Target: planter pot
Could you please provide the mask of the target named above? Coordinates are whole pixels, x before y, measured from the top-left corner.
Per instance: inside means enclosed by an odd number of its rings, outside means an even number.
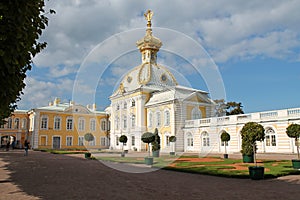
[[[170,152],[170,155],[175,155],[175,152]]]
[[[89,152],[84,154],[85,156],[85,158],[90,158],[91,157],[91,153],[90,154]]]
[[[292,161],[292,165],[294,169],[296,169],[300,170],[300,160],[294,159]]]
[[[246,163],[254,163],[254,156],[252,155],[243,155],[243,162]]]
[[[264,178],[264,167],[258,166],[250,166],[248,167],[249,169],[249,174],[251,179],[254,180],[260,180]]]
[[[159,150],[157,151],[153,151],[152,154],[153,157],[159,157]]]
[[[228,154],[224,154],[223,157],[224,155],[224,159],[228,159]]]
[[[124,153],[128,153],[128,150],[124,150]]]
[[[145,164],[148,165],[152,165],[153,163],[153,158],[151,157],[145,157]]]
[[[121,157],[125,157],[125,152],[122,152],[121,155]]]

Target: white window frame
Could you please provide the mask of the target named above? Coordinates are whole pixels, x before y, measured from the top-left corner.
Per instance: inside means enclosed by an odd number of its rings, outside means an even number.
[[[68,146],[73,146],[73,136],[66,136],[66,146],[67,146],[70,147]],[[68,139],[71,139],[71,143],[69,145],[68,141],[69,143]]]
[[[85,119],[82,117],[81,116],[78,120],[78,131],[84,131],[85,129]]]
[[[170,124],[170,111],[169,110],[165,110],[164,113],[164,126],[169,126]]]
[[[78,136],[78,146],[84,146],[84,136]]]
[[[106,137],[102,136],[100,138],[100,146],[107,146],[106,143],[107,145]]]
[[[14,118],[14,129],[19,129],[20,127],[20,119],[18,118]]]
[[[160,111],[156,111],[155,117],[156,127],[160,127],[161,125],[161,112]]]
[[[54,117],[54,122],[53,129],[56,130],[61,130],[61,117],[57,116]]]
[[[148,123],[149,121],[148,127],[152,127],[153,125],[153,115],[151,111],[148,113]]]
[[[22,118],[21,129],[26,129],[27,127],[27,119],[26,118]]]
[[[191,116],[192,121],[193,120],[197,119],[201,119],[202,117],[202,113],[200,109],[198,108],[200,107],[195,107],[192,109]]]
[[[68,131],[72,131],[74,128],[74,121],[73,117],[67,117],[66,120],[66,130]],[[70,119],[70,123],[69,121]]]
[[[96,131],[96,119],[92,118],[91,120],[90,118],[90,131]]]
[[[100,122],[101,129],[102,131],[106,131],[107,129],[107,121],[104,119],[103,118]]]
[[[47,130],[48,128],[48,120],[49,122],[48,117],[47,115],[42,115],[40,121],[41,122],[40,129],[43,130]]]

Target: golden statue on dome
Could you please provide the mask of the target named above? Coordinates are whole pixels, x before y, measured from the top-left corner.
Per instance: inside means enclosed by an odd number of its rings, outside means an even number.
[[[147,21],[147,27],[151,27],[151,22],[153,14],[154,13],[150,10],[147,10],[146,14],[145,12],[144,14],[145,18]]]

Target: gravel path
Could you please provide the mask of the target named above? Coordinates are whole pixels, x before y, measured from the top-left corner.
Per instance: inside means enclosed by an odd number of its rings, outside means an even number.
[[[58,155],[42,152],[30,151],[28,157],[23,156],[23,151],[0,152],[0,199],[110,199],[152,199],[203,199],[207,200],[212,199],[273,199],[300,199],[300,176],[291,176],[274,179],[255,181],[248,179],[233,179],[218,177],[185,173],[163,170],[159,170],[147,173],[126,173],[115,170],[104,165],[100,162],[95,160],[87,160],[77,156]],[[132,168],[135,166],[128,166],[127,167]]]

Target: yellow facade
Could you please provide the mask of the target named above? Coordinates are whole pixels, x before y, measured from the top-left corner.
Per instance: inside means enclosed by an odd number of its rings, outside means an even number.
[[[0,127],[1,148],[2,147],[3,149],[6,145],[9,140],[9,142],[11,147],[14,146],[14,148],[23,148],[24,140],[30,138],[29,132],[28,134],[29,118],[27,112],[28,111],[16,111],[12,113],[12,114],[9,118],[5,119],[6,123]]]

